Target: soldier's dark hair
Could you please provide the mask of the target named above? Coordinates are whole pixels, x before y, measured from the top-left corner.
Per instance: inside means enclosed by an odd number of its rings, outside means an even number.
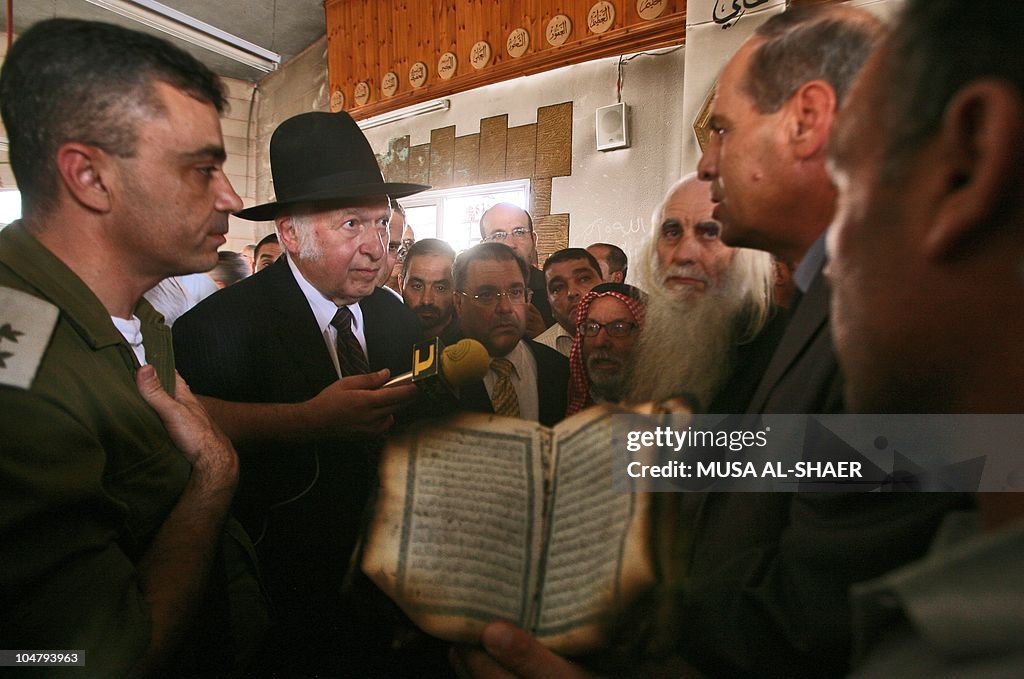
[[[1020,4],[991,0],[978,0],[968,3],[957,0],[911,0],[898,18],[886,43],[885,61],[879,76],[883,78],[882,115],[886,145],[885,174],[889,177],[900,173],[905,163],[939,128],[947,106],[957,92],[973,79],[992,78],[1011,83],[1024,98],[1024,44],[1021,40],[1022,12]]]
[[[110,24],[70,19],[51,19],[37,23],[20,36],[9,51],[0,74],[0,112],[9,137],[9,160],[22,196],[24,214],[44,214],[55,206],[58,193],[57,151],[65,143],[78,142],[94,146],[119,157],[133,157],[138,143],[138,122],[161,114],[164,108],[153,84],[162,81],[223,112],[227,105],[225,89],[219,78],[192,56],[162,39]]]

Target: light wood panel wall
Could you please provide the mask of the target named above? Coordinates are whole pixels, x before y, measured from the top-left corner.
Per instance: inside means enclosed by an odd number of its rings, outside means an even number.
[[[685,0],[653,0],[666,3],[660,17],[647,21],[638,15],[638,6],[651,0],[608,0],[615,9],[615,19],[610,29],[598,35],[588,31],[587,14],[597,0],[325,0],[330,90],[344,94],[344,107],[357,119],[503,80],[606,56],[683,43],[685,38]],[[557,47],[549,45],[544,34],[549,21],[560,13],[571,18],[573,31],[566,43]],[[520,26],[529,32],[530,43],[523,57],[511,58],[505,48],[509,33]],[[470,63],[470,50],[481,39],[490,43],[492,54],[489,65],[478,71]],[[438,60],[447,51],[457,54],[458,62],[454,77],[446,82],[437,76]],[[428,82],[418,90],[409,83],[409,69],[418,61],[428,66]],[[381,92],[381,78],[390,70],[398,74],[398,92],[388,99]],[[355,87],[360,80],[370,84],[370,102],[360,107],[355,102]]]
[[[572,175],[572,101],[538,108],[537,122],[509,128],[507,114],[481,119],[479,133],[456,137],[454,126],[431,130],[430,143],[410,147],[408,136],[391,140],[388,151],[377,158],[387,181],[423,183],[436,188],[449,188],[526,178],[531,180],[531,213],[538,236],[538,255],[541,262],[550,254],[568,246],[569,215],[550,213],[552,177]]]

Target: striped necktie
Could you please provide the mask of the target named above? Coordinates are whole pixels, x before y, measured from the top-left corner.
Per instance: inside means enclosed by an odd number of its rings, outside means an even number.
[[[330,323],[337,329],[336,346],[337,355],[342,376],[349,376],[369,373],[369,367],[366,357],[360,344],[351,329],[352,315],[350,310],[346,307],[340,307]]]
[[[514,365],[507,358],[496,358],[491,361],[490,367],[497,375],[492,391],[491,399],[494,410],[496,414],[512,417],[520,417],[520,411],[518,398],[511,381],[510,376],[516,373]]]

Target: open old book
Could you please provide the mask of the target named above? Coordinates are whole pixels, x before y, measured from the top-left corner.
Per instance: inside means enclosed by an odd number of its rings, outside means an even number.
[[[596,407],[570,417],[552,430],[520,419],[466,413],[389,442],[381,461],[381,487],[362,562],[363,571],[424,631],[445,640],[476,643],[485,624],[500,618],[520,625],[551,649],[566,654],[582,653],[602,646],[608,622],[632,597],[654,582],[653,568],[649,550],[649,496],[613,490],[612,408]]]

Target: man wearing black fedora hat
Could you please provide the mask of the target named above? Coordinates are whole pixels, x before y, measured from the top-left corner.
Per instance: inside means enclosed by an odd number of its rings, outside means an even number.
[[[179,319],[174,329],[175,351],[181,372],[240,450],[241,476],[236,511],[253,536],[279,623],[262,669],[270,676],[395,676],[395,662],[393,628],[380,624],[380,612],[391,618],[388,600],[370,593],[357,603],[341,590],[357,544],[367,500],[374,484],[381,435],[393,425],[395,412],[415,399],[415,386],[383,387],[389,376],[410,370],[413,345],[421,338],[416,318],[396,296],[375,287],[379,272],[386,262],[390,200],[430,188],[419,184],[385,183],[369,143],[348,113],[311,112],[289,118],[276,129],[269,145],[276,200],[241,211],[236,216],[255,221],[274,220],[285,256],[253,276],[214,295]]]

